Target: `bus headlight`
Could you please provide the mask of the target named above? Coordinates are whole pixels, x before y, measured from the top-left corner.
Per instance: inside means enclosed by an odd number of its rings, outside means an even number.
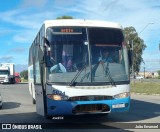
[[[49,97],[47,98],[54,100],[68,100],[68,97],[67,96],[57,95],[51,94],[46,96]]]
[[[129,96],[130,96],[130,92],[124,92],[126,93],[122,93],[115,95],[114,94],[114,98],[125,98]]]

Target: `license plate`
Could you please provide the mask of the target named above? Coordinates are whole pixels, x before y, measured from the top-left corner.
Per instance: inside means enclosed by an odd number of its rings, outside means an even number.
[[[125,107],[125,104],[116,104],[111,106],[113,107],[111,108],[121,108]]]

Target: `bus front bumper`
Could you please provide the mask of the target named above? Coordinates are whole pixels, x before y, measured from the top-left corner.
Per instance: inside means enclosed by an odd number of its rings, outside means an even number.
[[[124,112],[129,111],[130,105],[130,97],[128,97],[126,98],[117,99],[109,100],[91,101],[58,101],[52,100],[48,98],[47,99],[47,115],[51,116],[58,115],[71,115],[88,114],[102,114],[116,112]]]

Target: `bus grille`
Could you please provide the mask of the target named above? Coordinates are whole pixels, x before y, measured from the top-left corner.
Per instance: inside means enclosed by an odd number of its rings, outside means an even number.
[[[104,113],[102,112],[106,113],[104,112],[109,112],[110,110],[109,106],[105,104],[83,104],[81,105],[77,105],[72,111],[73,114],[84,113]]]
[[[70,96],[69,101],[93,101],[106,100],[111,100],[114,98],[111,96],[77,96],[75,97],[71,97]]]

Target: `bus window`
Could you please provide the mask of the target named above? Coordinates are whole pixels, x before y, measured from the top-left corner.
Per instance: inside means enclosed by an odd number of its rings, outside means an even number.
[[[63,45],[62,58],[62,64],[66,67],[67,71],[72,71],[73,67],[73,62],[72,64],[73,59],[72,61],[73,57],[73,45],[67,44],[69,45],[65,44]]]

